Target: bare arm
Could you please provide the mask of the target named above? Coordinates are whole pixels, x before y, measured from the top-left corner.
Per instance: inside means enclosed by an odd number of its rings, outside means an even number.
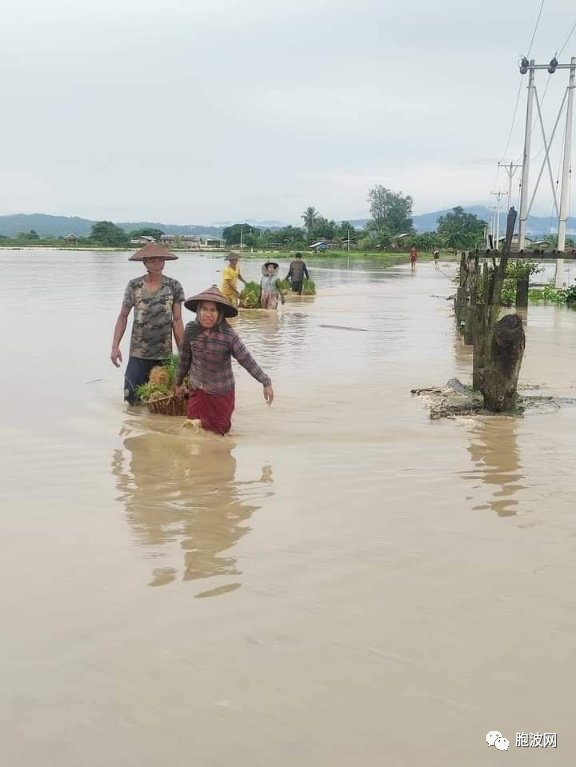
[[[189,372],[192,360],[192,351],[191,344],[194,337],[194,331],[193,327],[194,323],[189,323],[186,327],[180,348],[179,367],[175,382],[176,387],[181,387],[185,379]]]
[[[263,385],[263,394],[266,402],[271,405],[274,398],[274,394],[271,381],[270,379],[259,366],[254,359],[237,334],[233,334],[230,349],[232,355],[247,371],[254,378]]]
[[[184,336],[184,327],[182,317],[182,304],[179,302],[173,304],[172,327],[175,342],[178,349],[180,349],[182,345]]]
[[[111,354],[110,358],[113,364],[118,368],[122,362],[122,355],[119,346],[126,329],[128,319],[131,309],[123,305],[117,319],[114,329]]]

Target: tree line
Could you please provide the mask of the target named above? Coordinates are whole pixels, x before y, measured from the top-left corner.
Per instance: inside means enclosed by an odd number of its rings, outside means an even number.
[[[473,214],[467,213],[459,205],[438,219],[436,232],[416,233],[412,221],[413,198],[379,185],[369,190],[368,197],[369,210],[371,217],[364,228],[356,228],[348,221],[337,222],[326,218],[313,206],[306,207],[301,217],[303,223],[301,227],[288,226],[277,229],[261,229],[246,223],[229,226],[223,230],[223,238],[226,246],[234,248],[273,249],[304,249],[319,241],[329,242],[332,247],[354,250],[367,251],[387,249],[392,247],[406,249],[414,246],[421,250],[448,249],[471,249],[483,247],[486,223]]]
[[[330,242],[331,247],[362,251],[384,250],[392,248],[406,250],[413,246],[426,251],[437,249],[468,250],[484,247],[486,223],[473,214],[466,213],[460,205],[439,218],[436,231],[416,234],[412,221],[413,197],[377,185],[368,191],[369,220],[364,228],[356,228],[348,221],[336,222],[325,217],[312,205],[302,212],[302,227],[288,226],[277,229],[262,229],[246,223],[235,224],[224,229],[222,235],[227,248],[303,250],[318,241]],[[97,221],[92,227],[88,237],[79,237],[75,241],[79,247],[128,247],[131,240],[140,236],[150,236],[158,240],[164,232],[154,228],[144,228],[129,232],[109,221]],[[62,246],[67,238],[42,238],[35,230],[12,237],[0,236],[0,244],[21,246],[44,245]]]

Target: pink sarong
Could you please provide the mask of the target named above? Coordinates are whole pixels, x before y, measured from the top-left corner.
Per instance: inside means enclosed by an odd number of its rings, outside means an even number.
[[[223,394],[208,393],[202,389],[191,389],[188,396],[187,417],[191,420],[199,419],[203,428],[222,435],[226,434],[231,428],[231,419],[235,406],[235,393],[234,389]]]
[[[279,293],[263,292],[261,299],[261,305],[263,309],[277,309],[279,300]]]

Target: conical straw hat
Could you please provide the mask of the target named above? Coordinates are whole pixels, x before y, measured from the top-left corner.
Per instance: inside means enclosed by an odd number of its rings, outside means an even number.
[[[167,260],[177,260],[178,256],[174,255],[165,247],[155,242],[151,242],[144,246],[130,257],[128,261],[142,261],[147,258],[157,257],[161,257]]]
[[[211,301],[223,306],[223,308],[225,317],[234,317],[238,315],[238,309],[226,299],[219,289],[215,286],[213,286],[184,301],[184,306],[192,311],[197,312],[199,303],[206,301]]]

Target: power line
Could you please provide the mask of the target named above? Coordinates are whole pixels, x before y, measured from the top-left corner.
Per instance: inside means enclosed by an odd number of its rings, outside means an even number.
[[[545,0],[542,0],[539,11],[532,37],[526,57],[528,58],[530,54],[535,38],[538,28]]]
[[[518,110],[519,103],[522,86],[522,80],[520,80],[511,125],[508,136],[506,146],[499,164],[501,164],[506,156],[509,148]],[[542,13],[545,0],[542,0],[534,28],[526,57],[527,59],[529,57],[538,29]]]
[[[509,132],[507,141],[506,146],[501,158],[500,163],[502,163],[508,152],[515,124],[519,103],[521,91],[523,83],[522,79],[520,79],[516,100],[515,106],[513,114],[511,126]]]
[[[564,44],[560,50],[556,55],[557,59],[562,53],[568,44],[572,35],[576,29],[576,22],[575,22]]]

